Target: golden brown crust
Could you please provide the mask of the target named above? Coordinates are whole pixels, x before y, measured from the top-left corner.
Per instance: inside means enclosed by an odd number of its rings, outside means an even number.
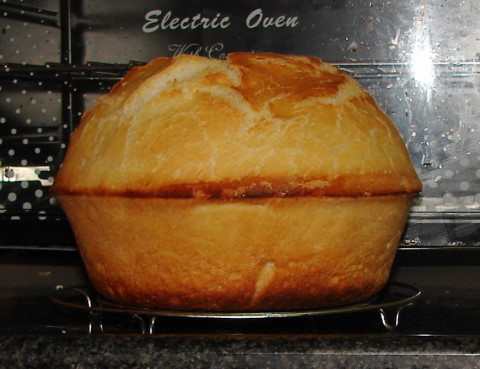
[[[382,287],[387,280],[399,237],[405,225],[410,198],[422,188],[404,145],[394,125],[356,81],[332,66],[315,58],[272,54],[233,53],[224,61],[184,55],[174,58],[159,58],[143,67],[135,68],[90,110],[73,133],[65,159],[52,189],[68,216],[92,283],[103,294],[114,301],[159,308],[251,311],[314,308],[352,303],[368,298]]]
[[[92,283],[105,296],[117,302],[158,308],[250,311],[303,309],[346,304],[367,299],[381,289],[388,278],[392,262],[408,211],[409,195],[345,198],[264,198],[235,200],[171,199],[81,196],[61,196],[60,200],[68,214]]]
[[[371,97],[349,76],[317,58],[269,54],[234,53],[225,61],[188,56],[157,59],[143,67],[136,67],[88,112],[73,135],[65,160],[52,189],[53,193],[127,195],[178,197],[192,197],[202,193],[207,197],[283,196],[281,194],[351,196],[367,194],[414,193],[422,189],[402,141],[392,122],[377,106]],[[312,183],[318,183],[319,188],[312,188]]]

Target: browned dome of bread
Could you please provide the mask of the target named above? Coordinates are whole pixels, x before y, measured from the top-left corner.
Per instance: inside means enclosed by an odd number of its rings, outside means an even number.
[[[391,121],[354,79],[318,58],[269,54],[233,53],[225,61],[184,55],[174,58],[159,58],[142,67],[135,68],[88,112],[73,135],[63,166],[55,181],[54,193],[108,194],[165,197],[205,197],[232,198],[246,196],[347,195],[407,193],[417,193],[421,186],[400,136]]]
[[[72,136],[65,159],[52,189],[67,214],[92,284],[106,297],[119,302],[157,308],[252,311],[303,309],[352,303],[366,299],[381,289],[387,281],[398,243],[407,219],[410,199],[422,188],[405,147],[394,125],[356,81],[336,68],[313,57],[247,53],[232,53],[225,61],[185,55],[173,58],[159,58],[142,67],[135,68],[86,114]]]

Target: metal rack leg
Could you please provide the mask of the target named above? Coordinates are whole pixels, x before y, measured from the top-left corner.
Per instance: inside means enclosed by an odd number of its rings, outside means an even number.
[[[401,311],[403,308],[403,306],[399,306],[401,307],[396,308],[393,315],[390,316],[390,319],[388,313],[386,309],[380,308],[379,311],[381,319],[383,325],[387,330],[392,331],[399,327],[400,319],[400,315]],[[389,321],[392,316],[393,318],[393,322]]]

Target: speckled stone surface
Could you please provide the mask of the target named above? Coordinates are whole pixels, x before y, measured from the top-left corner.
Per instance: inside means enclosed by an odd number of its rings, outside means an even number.
[[[66,335],[12,335],[0,337],[1,368],[197,368],[278,368],[392,368],[480,368],[480,337],[403,337],[390,335],[340,337],[326,336],[263,336],[241,335],[187,336],[165,335],[144,336],[136,335],[121,336],[101,335],[90,336]]]

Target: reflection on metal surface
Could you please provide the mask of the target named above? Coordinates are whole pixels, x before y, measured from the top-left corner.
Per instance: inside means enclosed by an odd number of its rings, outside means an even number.
[[[413,44],[410,59],[410,64],[413,78],[417,81],[422,84],[423,87],[428,89],[432,87],[435,77],[433,63],[434,58],[429,33],[429,28],[424,23],[424,18],[425,6],[421,5],[417,11],[418,15],[412,33],[413,33],[412,40]]]
[[[414,47],[411,55],[411,59],[410,63],[414,79],[421,83],[424,87],[428,88],[432,87],[435,77],[434,72],[432,52],[428,35],[425,39],[421,39],[416,43]]]
[[[53,178],[50,176],[44,176],[50,172],[50,167],[46,166],[36,166],[34,167],[0,167],[0,170],[2,175],[1,180],[4,182],[13,182],[34,181],[38,181],[44,186],[50,186],[53,182]]]

